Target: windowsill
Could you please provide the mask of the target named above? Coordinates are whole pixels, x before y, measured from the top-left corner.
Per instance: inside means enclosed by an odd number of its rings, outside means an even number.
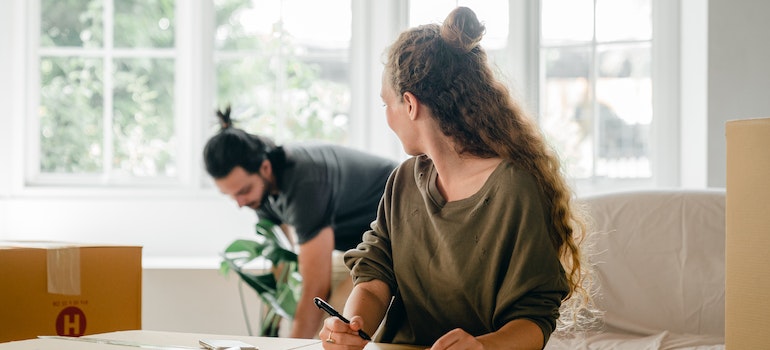
[[[142,264],[143,269],[219,269],[221,260],[217,257],[143,257]]]
[[[215,188],[200,188],[177,186],[179,187],[159,187],[155,188],[143,187],[90,187],[40,186],[27,186],[17,189],[12,189],[7,198],[59,198],[104,199],[127,198],[143,199],[147,198],[158,199],[175,199],[179,198],[190,199],[203,199],[222,198],[222,194],[218,192]]]
[[[172,270],[219,270],[221,262],[220,257],[143,257],[142,264],[143,269],[154,269],[161,270],[165,269]],[[247,266],[249,270],[261,270],[267,268],[270,264],[263,260],[255,260]]]

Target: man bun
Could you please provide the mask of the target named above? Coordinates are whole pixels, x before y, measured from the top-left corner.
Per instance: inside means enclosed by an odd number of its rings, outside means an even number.
[[[228,104],[224,112],[220,111],[221,110],[216,110],[216,114],[222,131],[229,128],[232,127],[231,110],[231,106]]]

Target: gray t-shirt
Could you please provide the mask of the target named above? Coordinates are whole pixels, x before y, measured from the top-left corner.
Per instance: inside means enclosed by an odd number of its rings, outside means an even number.
[[[299,245],[313,238],[325,227],[331,226],[335,236],[335,249],[344,251],[353,248],[361,241],[361,237],[376,217],[377,207],[381,198],[388,176],[399,163],[395,161],[341,146],[321,143],[284,144],[286,155],[286,167],[281,177],[280,193],[276,196],[270,196],[257,211],[260,218],[267,218],[278,224],[284,223],[295,227]]]

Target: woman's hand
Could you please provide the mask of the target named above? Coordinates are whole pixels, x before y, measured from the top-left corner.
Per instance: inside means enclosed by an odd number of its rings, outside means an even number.
[[[363,329],[363,319],[359,316],[354,316],[350,318],[351,323],[347,324],[336,317],[329,317],[324,320],[324,326],[319,333],[319,337],[323,342],[323,348],[327,350],[340,349],[363,349],[368,342],[359,336],[358,330]]]
[[[473,336],[461,329],[457,328],[445,334],[436,341],[429,350],[484,350],[484,345]]]

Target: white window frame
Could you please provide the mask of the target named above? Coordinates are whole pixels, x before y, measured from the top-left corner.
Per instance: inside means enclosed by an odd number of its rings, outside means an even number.
[[[651,179],[571,179],[576,193],[582,195],[650,188],[676,187],[680,185],[680,128],[680,39],[680,0],[652,0],[652,25],[653,29],[652,50],[653,116],[649,141],[652,175]],[[539,72],[539,29],[540,8],[538,0],[536,4],[522,8],[522,13],[531,13],[528,17],[530,42],[535,44],[527,47],[526,52],[532,52],[525,58],[529,72]],[[533,110],[539,110],[540,76],[534,77],[530,74],[524,73],[531,94],[528,98],[530,105],[535,106]]]
[[[205,125],[214,98],[206,87],[214,81],[213,72],[202,68],[212,65],[213,42],[198,39],[213,29],[213,21],[207,14],[213,10],[212,2],[204,0],[177,1],[175,31],[190,35],[178,35],[176,41],[175,124],[179,150],[177,165],[179,169],[178,178],[171,183],[161,182],[149,187],[151,191],[196,191],[210,182],[201,170],[202,162],[198,151],[205,142]],[[404,158],[397,140],[386,132],[387,126],[379,106],[379,85],[383,50],[406,25],[406,0],[383,2],[353,2],[354,33],[351,44],[351,89],[352,93],[351,118],[351,146],[394,158]],[[653,103],[654,122],[651,126],[650,155],[653,166],[653,182],[579,180],[575,182],[579,193],[590,193],[640,187],[670,187],[679,185],[679,85],[679,31],[678,27],[680,1],[653,0],[653,66],[652,77],[654,82]],[[538,56],[539,0],[511,0],[509,8],[510,23],[507,67],[502,67],[517,84],[514,89],[534,112],[538,110],[539,92],[538,88],[539,70]],[[26,192],[67,192],[67,186],[28,186],[30,173],[34,177],[39,156],[28,150],[36,149],[37,131],[35,118],[21,120],[24,128],[24,155],[14,157],[23,159],[24,178],[20,189]],[[26,2],[14,0],[18,11],[22,11],[26,33],[36,33],[39,26],[39,17],[31,15],[39,12],[39,0]],[[32,91],[36,84],[26,84],[24,116],[36,110],[38,94]],[[37,35],[26,35],[23,40],[26,54],[35,58],[38,42]],[[28,75],[22,81],[36,81],[40,78],[33,61],[23,60]],[[113,192],[120,191],[119,185],[106,189],[86,185],[86,190]],[[130,184],[126,190],[132,193],[143,192],[145,187]],[[78,186],[77,193],[84,190],[83,186]],[[14,176],[18,182],[18,166]],[[52,184],[63,183],[54,179]],[[50,184],[43,181],[36,184]]]
[[[190,33],[189,35],[177,35],[172,53],[163,55],[175,60],[174,108],[175,138],[178,143],[178,157],[175,162],[179,170],[176,179],[132,179],[126,184],[115,178],[105,184],[91,175],[74,175],[61,176],[39,173],[39,160],[39,126],[36,112],[39,105],[39,91],[35,91],[39,86],[39,52],[40,0],[23,1],[13,0],[22,14],[24,29],[21,34],[25,54],[23,68],[26,74],[20,86],[25,86],[25,93],[21,100],[25,102],[22,114],[30,117],[20,119],[23,139],[22,155],[15,157],[23,159],[16,167],[14,192],[26,195],[48,195],[59,196],[102,195],[106,196],[123,195],[134,196],[162,192],[168,194],[177,194],[195,190],[201,180],[199,156],[195,158],[193,150],[200,142],[202,130],[199,113],[193,103],[185,103],[182,97],[187,96],[190,101],[198,101],[203,105],[207,97],[200,93],[203,78],[200,73],[205,58],[202,54],[204,45],[196,45],[195,39],[201,37],[204,28],[193,23],[205,21],[205,0],[176,1],[175,32]],[[105,137],[111,138],[111,112],[107,111],[105,115]],[[111,94],[105,94],[105,110],[110,109],[112,98]],[[103,49],[107,52],[105,57],[109,61],[112,48]],[[105,11],[110,11],[110,1],[105,1]],[[110,75],[105,70],[105,78],[109,87]],[[105,37],[111,37],[112,32],[106,32]],[[106,68],[111,67],[111,62],[106,62]],[[105,152],[107,158],[111,152]]]
[[[203,170],[201,150],[206,140],[206,125],[210,124],[213,113],[214,89],[205,87],[214,85],[213,66],[213,40],[200,39],[213,35],[214,24],[212,16],[213,4],[207,0],[176,1],[175,32],[185,35],[176,35],[174,52],[175,68],[174,106],[175,120],[175,138],[178,143],[177,178],[169,180],[134,180],[124,185],[114,182],[102,185],[92,179],[91,185],[82,185],[94,176],[70,176],[40,175],[38,170],[39,156],[34,150],[39,148],[39,129],[36,118],[19,119],[21,115],[34,115],[39,103],[39,93],[34,91],[40,78],[37,69],[39,59],[30,61],[27,57],[37,58],[38,42],[40,1],[12,0],[22,20],[17,23],[25,28],[18,32],[23,52],[24,77],[14,81],[21,81],[26,91],[19,97],[25,102],[14,116],[22,128],[21,147],[14,147],[15,160],[22,162],[14,167],[13,193],[37,195],[124,195],[133,196],[159,192],[173,195],[211,191],[210,181]],[[353,1],[354,27],[351,45],[351,91],[353,95],[351,110],[351,146],[396,159],[403,157],[397,138],[385,132],[387,125],[381,110],[378,106],[382,48],[392,41],[402,28],[398,20],[402,16],[403,0],[386,2],[365,2]]]

